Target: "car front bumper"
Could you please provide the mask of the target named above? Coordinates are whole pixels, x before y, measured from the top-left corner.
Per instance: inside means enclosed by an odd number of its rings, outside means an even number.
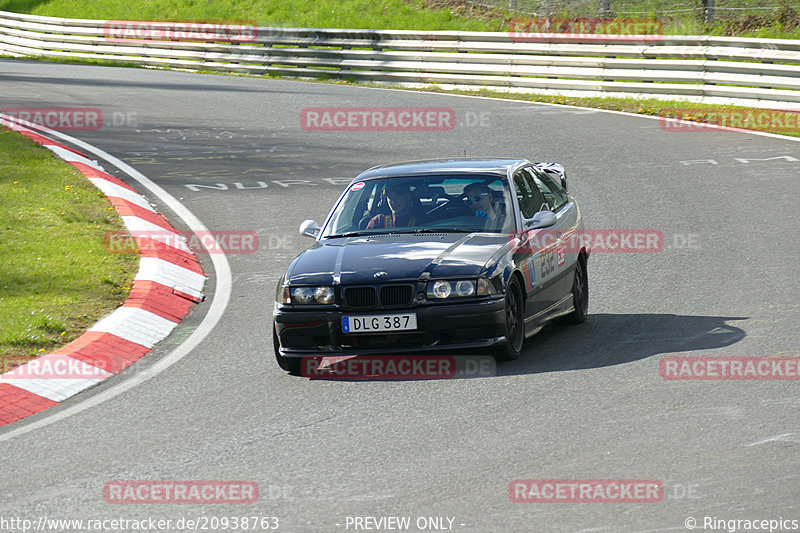
[[[285,306],[276,309],[274,313],[274,326],[280,342],[280,356],[287,357],[400,354],[488,348],[506,342],[505,331],[505,304],[502,296],[454,303],[446,302],[399,309],[395,308],[368,311],[336,309],[307,309]],[[341,316],[396,314],[416,312],[418,328],[414,331],[352,334],[342,332]]]

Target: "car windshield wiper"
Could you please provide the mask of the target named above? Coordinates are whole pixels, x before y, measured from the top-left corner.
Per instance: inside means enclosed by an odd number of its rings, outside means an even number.
[[[356,231],[347,232],[342,234],[337,234],[325,236],[325,238],[335,238],[352,237],[370,235],[375,235],[375,232]]]
[[[411,234],[434,233],[471,233],[481,231],[476,229],[452,228],[421,228],[419,229],[414,229],[395,231],[373,232],[375,231],[353,231],[344,233],[325,236],[324,238],[340,238],[364,236],[390,235],[393,234]]]
[[[397,232],[395,231],[353,231],[345,233],[330,235],[325,236],[326,239],[331,238],[344,238],[348,237],[371,236],[382,236],[401,233],[413,233],[410,231],[406,232],[402,231]]]
[[[424,229],[419,229],[407,231],[401,233],[472,233],[480,230],[460,228],[422,228]]]

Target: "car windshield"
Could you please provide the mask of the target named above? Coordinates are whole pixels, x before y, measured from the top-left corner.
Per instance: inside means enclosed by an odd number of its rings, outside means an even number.
[[[498,175],[470,175],[397,177],[369,179],[351,184],[345,196],[337,206],[322,234],[322,238],[391,233],[458,232],[513,232],[515,219],[506,178]]]

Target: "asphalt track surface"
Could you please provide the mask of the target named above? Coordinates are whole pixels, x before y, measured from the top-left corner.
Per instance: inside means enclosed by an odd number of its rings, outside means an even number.
[[[665,356],[797,356],[800,343],[797,271],[800,143],[737,132],[665,132],[656,120],[565,107],[289,81],[4,60],[0,61],[1,107],[96,107],[110,120],[125,116],[136,121],[71,134],[125,161],[175,197],[210,229],[257,231],[261,245],[255,253],[226,255],[232,271],[231,297],[222,318],[201,344],[168,369],[103,402],[27,432],[18,431],[107,393],[163,359],[197,328],[214,299],[207,300],[141,363],[63,404],[0,430],[0,516],[5,518],[121,519],[278,516],[281,531],[356,531],[348,517],[410,517],[415,532],[418,517],[452,517],[452,531],[686,531],[685,520],[692,516],[702,531],[705,519],[800,519],[800,392],[797,381],[674,381],[661,378],[658,361]],[[581,326],[549,327],[527,342],[523,359],[499,365],[495,377],[451,380],[391,381],[327,381],[288,376],[274,363],[270,333],[275,286],[288,261],[312,242],[296,233],[304,218],[322,220],[348,178],[377,163],[465,155],[506,156],[562,162],[569,171],[571,192],[582,204],[589,228],[643,228],[663,231],[665,250],[647,254],[594,254],[589,260],[590,318]],[[111,480],[252,480],[261,487],[258,503],[245,505],[118,505],[105,502],[102,489]],[[433,132],[305,132],[299,118],[307,107],[452,107],[458,122],[452,130]],[[514,479],[660,479],[665,493],[658,503],[512,503],[508,484]],[[180,229],[182,223],[156,196],[149,199]],[[209,256],[200,257],[211,277],[206,292],[213,296],[216,282]],[[131,180],[105,162],[100,162],[114,175]]]

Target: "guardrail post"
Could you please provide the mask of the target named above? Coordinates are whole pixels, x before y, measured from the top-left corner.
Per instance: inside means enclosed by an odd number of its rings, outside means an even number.
[[[715,0],[703,0],[704,15],[704,19],[706,23],[711,23],[714,19],[715,4]]]

